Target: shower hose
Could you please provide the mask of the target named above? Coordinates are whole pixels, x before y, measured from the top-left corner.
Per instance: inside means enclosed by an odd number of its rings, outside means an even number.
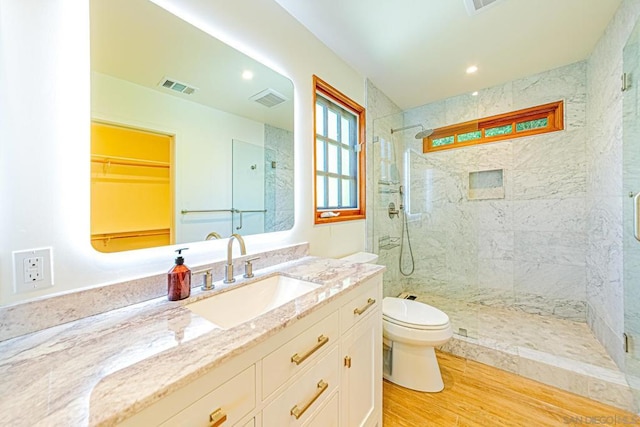
[[[400,250],[399,261],[399,270],[402,275],[406,276],[410,276],[414,272],[415,266],[414,256],[412,251],[409,232],[408,225],[407,215],[405,210],[402,205],[400,208],[403,214],[401,238]],[[407,244],[409,252],[411,263],[411,268],[409,272],[405,272],[403,269],[403,259],[405,243],[405,237],[404,239],[405,231],[407,236]]]

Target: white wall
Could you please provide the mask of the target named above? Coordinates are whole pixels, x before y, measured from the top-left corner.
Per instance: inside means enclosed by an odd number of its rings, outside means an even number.
[[[231,215],[227,213],[181,215],[180,210],[230,209],[233,204],[232,195],[232,139],[238,139],[256,146],[264,146],[264,124],[196,103],[96,72],[92,72],[92,97],[91,102],[92,118],[105,121],[174,135],[175,153],[175,230],[177,243],[202,240],[212,230],[224,236],[231,234]]]
[[[2,219],[0,226],[0,303],[4,304],[41,295],[153,274],[169,269],[173,261],[172,248],[157,248],[118,254],[103,254],[93,251],[89,243],[89,151],[90,87],[88,0],[0,0],[0,138],[0,188]],[[317,227],[313,226],[312,134],[312,75],[316,74],[358,102],[364,104],[364,78],[338,58],[272,0],[166,0],[161,3],[173,8],[206,31],[290,78],[295,86],[295,111],[296,211],[294,228],[289,232],[248,237],[247,242],[250,251],[280,243],[310,241],[312,255],[337,256],[364,249],[364,221]],[[55,288],[14,296],[11,251],[52,245],[54,252]],[[191,245],[186,257],[188,264],[195,265],[224,257],[224,242],[203,242]]]

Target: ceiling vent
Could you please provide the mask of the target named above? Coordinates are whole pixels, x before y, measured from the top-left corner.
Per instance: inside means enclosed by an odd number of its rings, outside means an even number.
[[[287,99],[285,96],[274,90],[269,88],[258,93],[250,97],[249,99],[258,103],[266,107],[271,108],[280,104],[286,101]]]
[[[197,89],[196,87],[185,84],[187,83],[180,82],[175,79],[165,77],[159,82],[158,86],[160,86],[171,90],[189,95],[194,93]]]
[[[482,11],[486,10],[489,6],[493,6],[502,0],[463,0],[466,8],[469,15],[474,15]]]

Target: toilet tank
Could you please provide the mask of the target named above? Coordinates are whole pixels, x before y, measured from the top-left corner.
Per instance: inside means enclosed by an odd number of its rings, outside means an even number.
[[[366,252],[357,252],[339,259],[347,261],[354,263],[365,263],[376,264],[379,258],[377,254]]]

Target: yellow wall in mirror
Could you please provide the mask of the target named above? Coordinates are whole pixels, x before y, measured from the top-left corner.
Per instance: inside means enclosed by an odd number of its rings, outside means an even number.
[[[172,136],[104,123],[93,122],[91,128],[91,241],[94,248],[101,252],[114,252],[172,244],[174,240],[173,233],[172,155],[173,141]]]

